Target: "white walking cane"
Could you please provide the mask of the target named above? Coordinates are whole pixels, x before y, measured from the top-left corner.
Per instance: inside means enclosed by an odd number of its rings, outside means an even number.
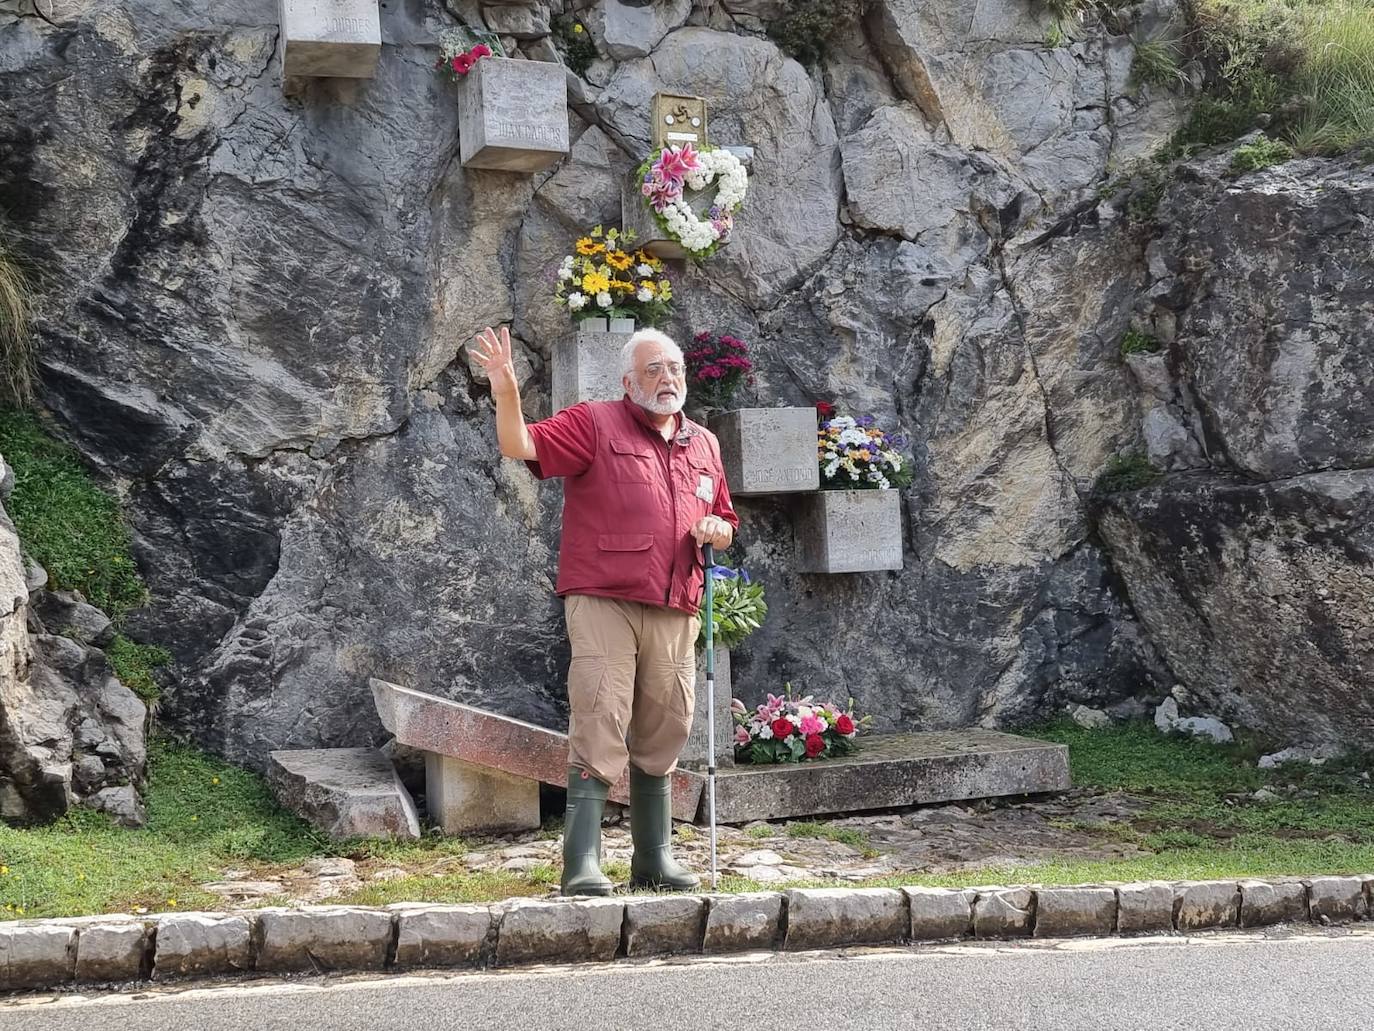
[[[716,758],[714,728],[715,691],[714,680],[714,627],[713,610],[714,578],[711,571],[715,565],[713,546],[707,542],[703,547],[705,571],[706,676],[707,698],[707,764],[711,886],[713,892],[717,887],[717,851],[715,783],[716,775]]]

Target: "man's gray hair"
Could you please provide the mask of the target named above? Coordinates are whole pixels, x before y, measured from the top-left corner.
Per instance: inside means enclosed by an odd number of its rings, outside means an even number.
[[[679,360],[683,360],[683,352],[674,340],[666,334],[654,328],[644,328],[635,332],[624,345],[621,356],[621,366],[622,376],[635,376],[635,354],[639,345],[646,342],[655,343],[666,351],[676,352]]]

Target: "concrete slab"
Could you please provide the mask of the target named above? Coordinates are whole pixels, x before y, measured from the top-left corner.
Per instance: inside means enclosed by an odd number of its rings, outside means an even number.
[[[426,752],[426,805],[431,820],[447,834],[460,834],[474,832],[492,833],[538,829],[540,825],[539,782],[466,762],[450,756]]]
[[[734,767],[717,772],[717,820],[726,823],[861,811],[914,804],[1066,790],[1071,786],[1067,747],[995,731],[970,729],[966,730],[871,736],[858,739],[862,750],[852,756],[813,763]]]
[[[446,755],[511,775],[564,787],[567,779],[567,734],[373,678],[369,682],[381,721],[401,744],[440,755]],[[673,818],[688,821],[696,818],[704,784],[703,776],[680,769],[671,778]],[[628,805],[628,776],[624,776],[610,790],[610,800]]]
[[[267,778],[281,804],[337,840],[357,836],[392,837],[414,841],[421,835],[415,804],[400,781],[390,761],[378,750],[371,748],[334,748],[270,751]]]

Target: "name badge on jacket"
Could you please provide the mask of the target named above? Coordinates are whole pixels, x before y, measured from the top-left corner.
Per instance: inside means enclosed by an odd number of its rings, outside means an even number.
[[[713,502],[715,492],[713,479],[710,475],[700,474],[697,488],[695,493],[698,498],[708,503]]]

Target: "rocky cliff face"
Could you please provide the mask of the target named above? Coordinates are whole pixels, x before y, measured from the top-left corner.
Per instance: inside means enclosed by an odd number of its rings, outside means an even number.
[[[550,300],[550,273],[580,228],[619,221],[620,180],[647,149],[649,99],[656,88],[706,96],[714,141],[755,147],[749,198],[735,241],[702,269],[680,275],[674,332],[729,330],[754,344],[762,403],[837,400],[913,437],[918,481],[903,499],[907,562],[901,574],[826,577],[793,574],[789,504],[746,501],[736,559],[769,584],[770,622],[732,657],[740,695],[794,685],[858,702],[884,728],[1007,724],[1072,700],[1102,705],[1196,681],[1220,705],[1250,681],[1238,641],[1199,660],[1174,596],[1200,610],[1241,585],[1202,561],[1166,578],[1180,505],[1123,497],[1097,515],[1091,486],[1112,455],[1148,445],[1167,468],[1251,481],[1359,466],[1349,441],[1368,431],[1368,342],[1352,329],[1369,311],[1353,274],[1336,290],[1329,274],[1369,245],[1370,221],[1343,214],[1307,172],[1260,174],[1237,186],[1198,172],[1165,201],[1160,239],[1096,196],[1113,170],[1154,149],[1180,121],[1182,101],[1131,76],[1132,38],[1155,38],[1177,15],[1170,0],[1148,0],[1118,22],[1087,22],[1053,44],[1053,18],[1034,0],[873,0],[863,20],[843,25],[820,68],[804,69],[764,34],[779,5],[755,0],[645,4],[402,2],[384,6],[382,60],[375,80],[281,82],[275,0],[134,0],[98,5],[72,0],[45,21],[0,13],[0,180],[24,250],[46,270],[41,317],[43,400],[57,427],[124,493],[153,602],[136,627],[177,656],[163,715],[230,757],[261,765],[268,749],[381,741],[365,684],[370,674],[557,727],[565,719],[563,626],[552,592],[559,493],[496,455],[490,396],[461,349],[484,324],[513,323],[528,415],[548,414],[549,344],[567,325]],[[559,168],[531,177],[459,167],[454,94],[433,70],[439,31],[484,17],[527,55],[550,60],[549,16],[578,7],[603,56],[570,83],[572,154]],[[1325,541],[1305,569],[1340,560],[1355,579],[1369,576],[1349,489],[1313,479],[1298,523],[1245,503],[1247,485],[1188,495],[1193,512],[1220,506],[1237,536]],[[1369,665],[1331,645],[1328,687],[1308,698],[1294,677],[1292,713],[1337,697]],[[1126,364],[1117,347],[1132,323],[1170,337],[1169,358]],[[1341,255],[1319,259],[1324,223],[1345,234]],[[1284,733],[1338,731],[1337,720],[1279,722]],[[1311,279],[1276,289],[1310,251]],[[1255,594],[1251,612],[1284,618]],[[1273,429],[1255,400],[1268,390]],[[1236,705],[1263,724],[1270,710]]]

